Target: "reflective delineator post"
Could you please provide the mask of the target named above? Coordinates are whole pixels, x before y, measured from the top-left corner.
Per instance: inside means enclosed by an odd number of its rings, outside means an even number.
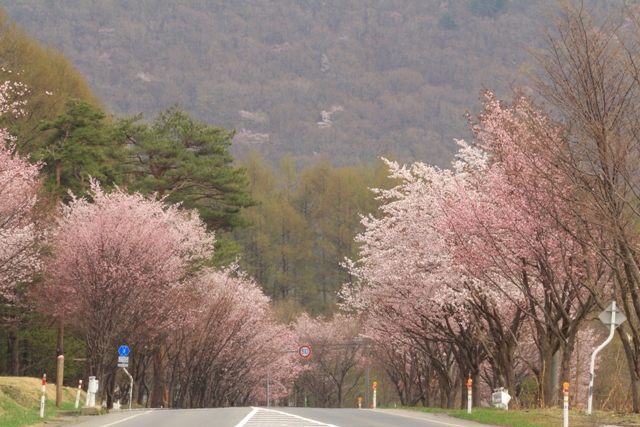
[[[41,402],[40,407],[40,418],[44,418],[45,403],[46,387],[46,374],[43,375],[42,386]]]
[[[78,388],[75,403],[75,409],[78,409],[81,392],[82,384],[82,379],[80,379],[78,384]]]
[[[362,398],[360,397],[358,397],[358,409],[362,409]]]
[[[373,382],[373,409],[376,409],[376,403],[377,397],[376,399],[377,386],[377,382]]]
[[[468,404],[468,414],[471,414],[472,412],[472,380],[470,377],[467,382],[468,394],[468,400],[467,398]]]
[[[564,427],[568,427],[569,423],[569,417],[568,419],[569,411],[569,399],[568,394],[569,384],[570,383],[566,382],[563,385],[563,413],[564,411],[563,418],[564,422],[563,425]]]

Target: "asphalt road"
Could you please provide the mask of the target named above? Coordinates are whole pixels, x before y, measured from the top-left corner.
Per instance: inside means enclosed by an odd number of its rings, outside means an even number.
[[[79,418],[79,427],[182,427],[282,427],[388,427],[392,426],[413,427],[484,427],[484,425],[441,415],[402,410],[368,410],[346,409],[296,408],[269,408],[246,407],[240,408],[195,409],[185,410],[144,410],[112,412],[108,415]]]

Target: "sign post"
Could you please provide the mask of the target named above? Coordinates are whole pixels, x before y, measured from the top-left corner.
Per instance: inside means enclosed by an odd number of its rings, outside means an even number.
[[[118,350],[118,367],[123,368],[125,373],[129,376],[130,380],[129,399],[129,409],[132,410],[132,398],[133,382],[133,378],[130,374],[127,369],[129,366],[129,360],[130,348],[126,345],[121,345]]]
[[[588,395],[588,403],[587,414],[591,414],[592,410],[594,375],[595,359],[598,352],[604,348],[612,339],[616,328],[626,320],[626,316],[621,311],[616,308],[616,303],[614,300],[609,307],[598,316],[603,323],[610,326],[610,333],[607,339],[599,347],[595,349],[591,357],[590,368],[590,377]]]
[[[301,345],[297,351],[300,357],[305,359],[309,358],[311,354],[311,350],[310,346],[306,345]],[[266,399],[267,407],[270,407],[270,370],[269,365],[267,365],[266,386]],[[278,351],[274,353],[295,353],[297,350],[286,350],[282,351]],[[305,408],[306,406],[307,397],[305,395]]]
[[[466,385],[468,390],[468,396],[467,400],[468,406],[468,414],[471,414],[472,412],[472,380],[473,379],[469,378]]]
[[[123,368],[125,373],[129,376],[130,380],[129,399],[129,409],[132,410],[132,398],[133,382],[133,378],[126,368]]]

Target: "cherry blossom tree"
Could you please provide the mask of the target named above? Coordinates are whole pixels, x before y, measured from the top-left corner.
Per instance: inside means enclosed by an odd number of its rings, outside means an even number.
[[[409,167],[401,167],[394,163],[389,163],[391,177],[402,179],[402,184],[389,191],[378,190],[381,199],[386,202],[381,208],[382,214],[379,219],[373,216],[362,219],[367,230],[357,239],[363,243],[358,262],[350,265],[352,274],[358,278],[360,283],[357,287],[342,291],[346,306],[355,309],[366,317],[367,334],[378,337],[377,345],[385,346],[384,336],[392,336],[414,346],[428,359],[439,384],[440,406],[451,407],[454,403],[454,397],[470,373],[476,385],[480,366],[487,354],[477,338],[478,327],[472,320],[467,303],[470,281],[453,265],[444,236],[438,228],[440,212],[438,195],[453,184],[452,171],[444,171],[418,162]]]
[[[296,346],[294,334],[286,326],[277,324],[273,319],[269,301],[254,280],[248,278],[238,271],[236,266],[231,266],[219,271],[204,269],[191,280],[188,295],[181,306],[186,307],[186,319],[171,337],[169,364],[172,368],[171,382],[172,404],[176,407],[201,407],[247,405],[266,402],[266,376],[269,375],[271,400],[279,399],[288,395],[294,380],[301,369],[297,356],[287,350],[295,351]]]
[[[143,339],[149,341],[171,326],[176,303],[184,291],[183,280],[192,266],[212,255],[214,237],[206,232],[204,225],[196,213],[165,206],[161,201],[148,199],[139,194],[128,194],[119,187],[108,193],[104,192],[95,181],[91,187],[91,202],[86,198],[73,198],[69,206],[63,206],[57,233],[52,239],[55,249],[54,257],[48,261],[47,272],[49,277],[41,295],[42,310],[61,318],[86,341],[89,372],[100,378],[114,373],[117,345]]]
[[[387,374],[394,385],[402,406],[415,406],[420,402],[427,407],[432,407],[431,397],[432,393],[431,386],[434,379],[433,370],[428,358],[420,351],[416,345],[410,342],[405,342],[402,335],[381,333],[373,337],[370,331],[369,333],[375,345],[371,346],[371,355]]]
[[[38,178],[39,166],[31,164],[27,158],[22,158],[17,155],[13,144],[5,145],[11,139],[5,130],[0,130],[0,192],[0,295],[11,302],[15,302],[13,292],[16,284],[29,279],[32,274],[40,268],[38,245],[42,235],[37,226],[34,215],[39,192],[42,184]]]
[[[32,165],[28,159],[19,156],[13,143],[15,139],[4,128],[0,130],[0,297],[11,299],[12,288],[19,282],[28,279],[39,266],[36,243],[41,236],[37,231],[34,217],[36,204],[41,186],[38,176],[41,164]],[[7,115],[20,116],[24,114],[23,108],[25,101],[17,100],[28,91],[23,84],[7,80],[0,85],[0,116]]]
[[[452,393],[455,388],[446,363],[438,357],[446,345],[461,370],[471,372],[475,384],[484,356],[488,357],[493,371],[492,386],[504,386],[516,391],[516,358],[522,358],[539,379],[539,400],[544,406],[551,403],[551,357],[562,348],[562,380],[569,380],[571,355],[581,323],[609,283],[610,275],[606,266],[581,237],[598,235],[598,229],[565,214],[562,204],[572,197],[572,185],[553,173],[553,157],[541,148],[563,137],[563,127],[552,123],[523,97],[517,98],[511,108],[503,107],[491,94],[487,94],[484,112],[473,126],[481,147],[472,147],[463,142],[452,172],[419,163],[404,168],[390,162],[391,176],[404,180],[401,185],[389,191],[380,191],[384,204],[381,218],[369,217],[362,220],[367,229],[359,238],[363,245],[359,262],[351,265],[352,273],[361,280],[359,287],[344,291],[346,305],[368,315],[367,327],[382,330],[392,323],[397,329],[388,333],[409,337],[428,354],[443,386],[441,397]],[[539,357],[517,351],[524,322],[530,326]]]
[[[302,388],[311,391],[315,406],[326,407],[343,407],[345,397],[356,388],[364,372],[365,355],[363,353],[364,348],[359,340],[362,329],[361,323],[357,318],[342,314],[336,314],[330,319],[321,318],[314,319],[303,313],[298,319],[295,325],[295,332],[300,344],[309,345],[312,349],[312,355],[304,362],[305,370],[301,376],[300,380],[303,384]]]
[[[6,129],[0,129],[0,298],[4,305],[3,315],[0,320],[7,329],[11,365],[10,369],[11,375],[18,375],[19,360],[17,328],[21,318],[26,309],[25,299],[28,289],[22,285],[29,281],[41,268],[39,252],[45,236],[43,226],[46,221],[39,220],[37,206],[42,185],[38,176],[41,165],[31,163],[28,158],[19,157],[14,142],[15,138],[11,137]],[[0,116],[5,115],[20,116],[24,114],[22,108],[26,102],[17,100],[28,91],[21,83],[5,81],[0,87]]]
[[[524,97],[518,96],[511,107],[506,107],[487,92],[484,111],[473,128],[481,145],[489,154],[490,162],[479,179],[460,181],[457,191],[442,197],[444,215],[453,254],[466,271],[502,294],[502,299],[514,302],[533,324],[534,340],[540,352],[539,366],[531,366],[539,379],[539,402],[542,406],[557,403],[550,400],[554,393],[551,367],[553,355],[561,348],[562,358],[561,378],[568,381],[572,349],[583,319],[593,308],[597,297],[610,282],[610,271],[590,246],[584,243],[583,235],[598,236],[598,229],[565,214],[563,204],[572,198],[573,188],[562,175],[554,173],[554,159],[545,148],[550,141],[563,139],[563,127],[553,123]]]
[[[31,281],[32,276],[41,269],[39,254],[45,235],[41,222],[37,220],[37,211],[36,206],[41,188],[41,181],[38,177],[39,165],[33,165],[25,158],[19,157],[15,152],[15,147],[11,144],[7,145],[3,142],[10,140],[5,130],[0,130],[0,137],[3,141],[0,145],[0,300],[3,306],[1,321],[7,331],[10,357],[10,375],[19,375],[18,329],[24,313],[29,311],[26,296],[29,290],[24,284]]]

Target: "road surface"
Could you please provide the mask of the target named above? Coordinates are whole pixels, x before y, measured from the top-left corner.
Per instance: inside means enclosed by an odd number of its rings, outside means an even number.
[[[244,407],[238,408],[194,409],[186,410],[157,410],[113,411],[105,416],[80,417],[78,427],[172,427],[176,426],[201,427],[377,427],[401,426],[406,427],[486,427],[480,424],[436,414],[429,414],[415,411],[399,410],[324,409],[318,408],[270,408]]]

